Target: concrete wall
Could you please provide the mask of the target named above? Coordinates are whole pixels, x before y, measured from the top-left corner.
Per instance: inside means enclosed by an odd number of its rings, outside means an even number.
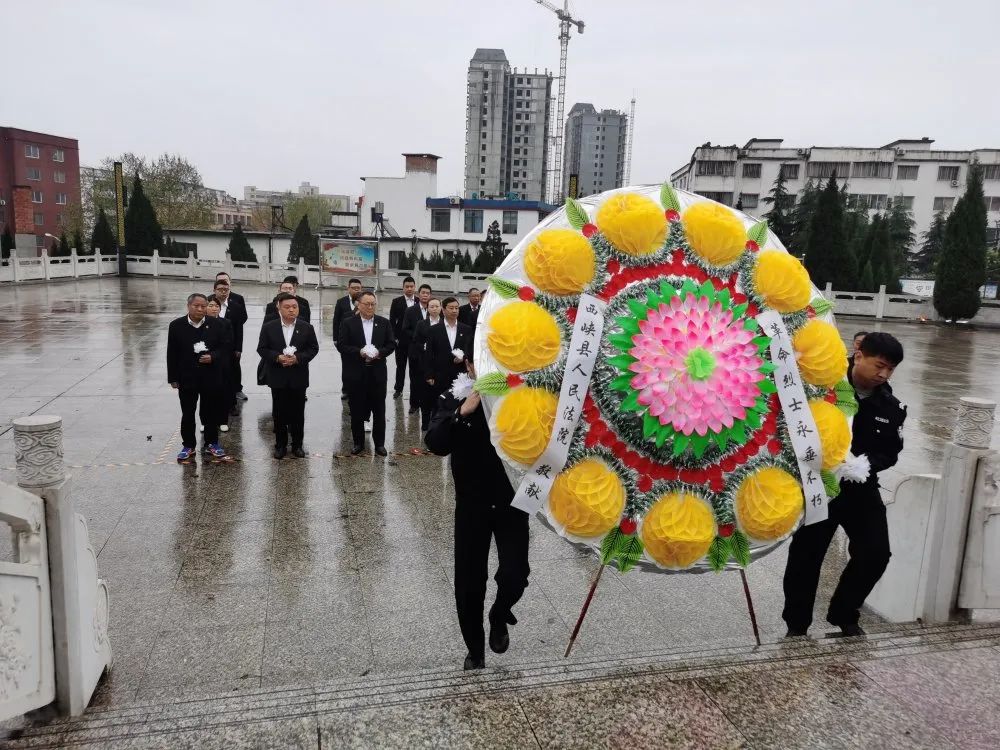
[[[366,236],[373,236],[374,226],[371,221],[371,209],[380,201],[384,204],[383,215],[401,237],[409,237],[411,229],[417,229],[418,234],[425,234],[429,229],[429,213],[426,209],[426,199],[437,195],[437,174],[422,171],[406,173],[402,178],[384,177],[365,177],[364,201],[360,211],[361,235]]]

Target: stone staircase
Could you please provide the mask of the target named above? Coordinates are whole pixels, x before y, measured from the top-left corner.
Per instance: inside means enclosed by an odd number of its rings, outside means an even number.
[[[981,624],[903,625],[861,638],[793,639],[756,647],[743,645],[655,651],[582,660],[563,660],[475,672],[431,670],[339,680],[306,687],[260,689],[221,696],[188,697],[156,703],[141,702],[91,710],[81,717],[37,722],[12,731],[0,744],[3,748],[122,747],[300,747],[321,748],[325,743],[314,722],[304,737],[274,744],[274,737],[253,739],[255,725],[272,727],[300,720],[372,708],[451,700],[571,684],[638,681],[651,677],[679,680],[744,672],[858,662],[895,656],[1000,645],[1000,623]]]

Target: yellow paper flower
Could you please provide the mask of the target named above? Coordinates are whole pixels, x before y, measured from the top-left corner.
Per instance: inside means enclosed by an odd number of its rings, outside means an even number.
[[[762,541],[772,541],[784,537],[792,530],[804,511],[804,498],[800,483],[786,471],[775,467],[767,467],[749,474],[738,487],[735,498],[735,511],[739,527],[751,538]]]
[[[611,530],[619,520],[625,505],[625,490],[620,478],[599,459],[589,458],[558,474],[552,486],[549,499],[549,509],[552,516],[570,534],[584,538],[601,536]]]
[[[662,248],[666,239],[668,227],[664,211],[658,204],[648,197],[632,193],[614,194],[602,204],[596,213],[595,222],[602,233],[614,247],[624,253],[634,256],[645,256],[656,252]]]
[[[803,378],[810,384],[829,388],[833,387],[845,377],[847,369],[847,351],[836,328],[828,322],[812,319],[793,335],[793,346],[798,356],[798,365]]]
[[[800,261],[788,253],[773,248],[759,252],[753,274],[754,286],[768,306],[782,313],[791,313],[804,309],[810,303],[812,287],[808,273]]]
[[[655,502],[644,518],[641,534],[647,553],[662,566],[673,569],[688,568],[706,555],[716,535],[716,524],[712,510],[708,503],[695,495],[687,493],[667,493]]]
[[[495,312],[488,321],[489,329],[487,344],[495,359],[504,367],[515,372],[523,372],[548,366],[555,362],[559,354],[560,338],[558,325],[551,315],[533,302],[519,301],[504,306]]]
[[[509,392],[500,403],[496,414],[495,427],[500,436],[500,447],[508,457],[523,464],[531,465],[543,452],[549,440],[558,403],[558,397],[546,389],[529,387],[520,387]]]
[[[816,399],[809,402],[810,409],[817,426],[822,452],[822,469],[830,470],[844,462],[851,445],[852,437],[847,419],[843,412],[833,404],[821,399]]]
[[[526,249],[524,257],[524,268],[531,282],[545,292],[557,295],[579,294],[593,279],[595,272],[595,255],[590,243],[581,233],[571,229],[548,229],[539,233]]]
[[[731,210],[715,202],[705,201],[696,203],[685,210],[682,216],[682,220],[688,242],[696,254],[709,263],[718,266],[726,266],[735,262],[745,250],[747,237],[743,223]]]

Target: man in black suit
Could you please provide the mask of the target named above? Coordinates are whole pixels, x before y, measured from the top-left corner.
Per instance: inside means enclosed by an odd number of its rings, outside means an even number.
[[[458,321],[474,329],[477,323],[481,298],[480,291],[476,288],[471,288],[468,293],[468,303],[459,307]]]
[[[450,388],[455,378],[461,373],[466,372],[466,362],[472,360],[473,338],[473,329],[458,321],[459,303],[455,297],[448,297],[443,300],[443,325],[430,326],[425,351],[425,362],[424,369],[426,382],[433,390],[435,401],[445,391]]]
[[[401,328],[402,334],[409,343],[413,342],[418,324],[427,318],[427,306],[432,294],[431,286],[421,283],[417,293],[417,303],[408,308],[404,315]],[[410,393],[409,398],[410,404],[409,413],[414,414],[419,411],[423,392],[423,376],[422,372],[423,362],[423,353],[414,351],[413,355],[409,357]]]
[[[218,410],[222,391],[221,363],[227,351],[226,333],[222,324],[206,317],[207,299],[205,295],[194,293],[187,298],[187,315],[178,318],[169,323],[167,349],[167,376],[169,384],[178,391],[182,412],[180,428],[183,446],[177,457],[178,462],[188,462],[196,450],[195,409],[200,405],[199,414],[205,429],[203,451],[218,459],[226,456],[218,441]]]
[[[241,377],[241,354],[243,346],[244,326],[248,318],[248,314],[244,304],[233,297],[230,287],[226,281],[220,278],[215,283],[214,296],[219,302],[220,306],[219,317],[228,321],[231,325],[233,342],[230,357],[229,367],[224,369],[231,381],[231,389],[234,394],[242,392]],[[234,403],[230,413],[235,416],[238,412]]]
[[[296,276],[286,276],[279,286],[278,294],[284,293],[291,294],[295,297],[298,304],[298,317],[305,322],[311,323],[311,310],[308,300],[297,295],[298,280]],[[263,322],[266,323],[279,318],[276,301],[272,301],[266,305]]]
[[[340,328],[339,349],[341,356],[345,383],[350,400],[351,426],[354,445],[351,455],[358,455],[364,451],[365,432],[364,423],[370,413],[373,417],[372,435],[376,453],[381,456],[388,455],[384,446],[385,436],[385,404],[387,385],[386,357],[393,352],[396,344],[391,325],[388,319],[375,314],[377,304],[375,294],[366,290],[358,297],[358,314],[346,319]]]
[[[267,385],[272,389],[276,443],[273,456],[278,460],[286,456],[288,439],[290,434],[293,456],[301,458],[305,456],[303,448],[305,395],[309,384],[309,363],[318,353],[318,340],[312,326],[298,318],[298,305],[294,295],[281,292],[276,300],[280,318],[269,322],[262,327],[257,350],[263,361],[267,363],[266,376]]]
[[[401,396],[405,378],[407,362],[411,340],[404,335],[402,327],[404,315],[409,308],[418,304],[415,294],[415,281],[410,275],[404,278],[402,288],[403,294],[392,300],[389,317],[397,343],[395,354],[396,367],[394,391],[393,397],[397,399]]]
[[[348,294],[338,300],[335,304],[332,328],[334,347],[339,350],[340,329],[344,320],[356,314],[357,308],[357,301],[362,289],[361,281],[356,278],[351,278],[348,283]],[[342,371],[342,401],[348,401],[346,380]]]
[[[234,357],[232,369],[233,373],[236,399],[245,402],[248,398],[243,391],[240,355],[242,348],[242,329],[247,319],[247,308],[245,298],[232,290],[232,281],[230,275],[223,271],[216,274],[216,283],[224,281],[229,290],[227,303],[233,307],[232,315],[230,315],[227,306],[223,306],[223,310],[220,311],[220,317],[230,320],[234,330]],[[242,321],[238,325],[235,318],[242,317]],[[236,308],[242,309],[242,315]]]

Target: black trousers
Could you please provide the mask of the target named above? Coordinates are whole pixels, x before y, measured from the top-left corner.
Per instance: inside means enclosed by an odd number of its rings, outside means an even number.
[[[232,359],[232,379],[234,390],[234,392],[242,392],[243,388],[242,379],[242,374],[241,359],[234,357]]]
[[[351,420],[351,428],[354,445],[363,445],[365,441],[364,423],[370,414],[373,420],[372,431],[372,437],[375,447],[383,447],[385,440],[385,403],[387,386],[385,382],[378,382],[373,376],[357,381],[347,383]]]
[[[441,395],[444,391],[436,382],[433,386],[425,382],[422,385],[420,398],[421,416],[421,423],[423,431],[428,429],[434,409]]]
[[[273,415],[276,446],[281,447],[286,447],[290,435],[292,448],[300,448],[303,442],[304,426],[304,416],[306,389],[284,388],[271,388],[274,410]]]
[[[490,612],[490,617],[502,621],[511,616],[511,609],[520,599],[527,585],[530,571],[528,560],[528,514],[509,506],[489,506],[475,502],[460,502],[456,504],[455,523],[455,595],[458,618],[463,638],[470,654],[481,659],[485,652],[483,613],[487,585],[489,552],[492,538],[496,540],[499,562],[495,578],[497,585],[497,598]]]
[[[222,400],[221,390],[213,387],[202,386],[195,388],[179,388],[178,393],[182,411],[182,415],[180,428],[183,446],[194,449],[197,444],[195,418],[195,411],[198,407],[200,420],[205,429],[204,436],[205,444],[218,443],[220,404]]]
[[[414,351],[408,351],[408,357],[410,384],[410,392],[409,396],[411,409],[421,407],[425,385],[420,353],[415,348]]]
[[[409,343],[398,338],[395,353],[395,357],[396,367],[394,389],[395,392],[402,392],[404,385],[408,359],[408,353]],[[411,398],[413,393],[412,382],[412,375],[411,378]]]
[[[792,538],[783,582],[786,605],[781,615],[790,628],[805,631],[812,622],[814,604],[823,560],[838,525],[843,527],[849,539],[849,561],[842,574],[830,603],[826,620],[837,627],[858,623],[860,608],[886,569],[891,556],[885,508],[876,486],[865,485],[855,490],[846,490],[830,503],[828,520],[800,528]]]

